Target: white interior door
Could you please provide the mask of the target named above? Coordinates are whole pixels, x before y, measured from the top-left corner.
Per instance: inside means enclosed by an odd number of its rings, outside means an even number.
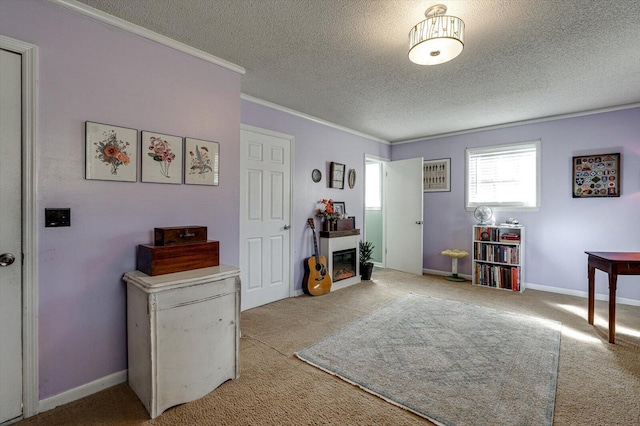
[[[423,158],[418,158],[386,162],[386,195],[385,199],[386,213],[386,267],[415,274],[422,275],[423,265],[423,172]]]
[[[292,196],[291,167],[291,155],[293,138],[257,129],[248,130],[246,126],[241,132],[241,154],[240,249],[241,289],[241,311],[289,297],[291,293],[291,201]]]
[[[21,93],[21,55],[0,49],[0,144],[2,151],[0,159],[0,348],[0,423],[22,416],[22,282],[21,203],[21,108],[22,104]]]

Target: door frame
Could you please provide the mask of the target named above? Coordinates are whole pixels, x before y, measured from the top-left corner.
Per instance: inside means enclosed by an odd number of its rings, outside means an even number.
[[[39,373],[38,350],[38,238],[36,189],[37,179],[36,143],[37,139],[37,95],[38,49],[35,45],[0,35],[0,48],[22,55],[22,156],[21,160],[22,178],[22,267],[22,350],[23,404],[22,417],[26,418],[37,414],[39,410]]]
[[[241,123],[240,130],[263,134],[269,136],[285,139],[290,141],[290,191],[289,220],[290,224],[289,241],[289,281],[288,286],[289,288],[288,297],[294,297],[294,285],[295,281],[294,272],[294,256],[295,252],[294,239],[296,228],[294,225],[295,221],[294,213],[295,193],[295,138],[294,136],[266,129],[250,125]],[[244,250],[242,242],[243,232],[243,218],[240,216],[240,250]],[[245,196],[245,189],[241,185],[240,192],[240,198]],[[246,256],[238,256],[241,258],[246,258]],[[240,150],[242,148],[242,137],[241,142]],[[242,169],[240,173],[244,172]]]
[[[365,198],[366,200],[366,167],[368,163],[378,163],[381,167],[380,181],[381,199],[382,223],[382,262],[374,262],[374,265],[382,268],[386,268],[386,198],[387,193],[386,188],[386,165],[390,160],[386,158],[376,156],[368,154],[365,154],[364,159],[364,166]],[[363,238],[366,242],[367,232],[366,220],[363,225],[364,231]],[[366,202],[365,200],[363,211],[363,218],[366,217]]]

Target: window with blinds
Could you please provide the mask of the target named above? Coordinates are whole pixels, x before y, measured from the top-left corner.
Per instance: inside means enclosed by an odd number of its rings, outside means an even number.
[[[466,168],[467,172],[466,199],[466,209],[471,210],[480,205],[518,209],[534,209],[539,207],[540,167],[540,141],[470,149],[466,149]]]

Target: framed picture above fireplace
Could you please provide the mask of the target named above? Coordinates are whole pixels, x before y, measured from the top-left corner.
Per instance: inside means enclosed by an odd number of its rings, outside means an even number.
[[[345,164],[335,162],[331,162],[330,169],[330,181],[329,179],[330,188],[344,189]]]

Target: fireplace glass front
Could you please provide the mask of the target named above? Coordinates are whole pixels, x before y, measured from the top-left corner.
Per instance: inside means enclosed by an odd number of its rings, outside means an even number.
[[[353,277],[356,275],[356,248],[343,250],[333,252],[333,271],[332,276],[333,282],[335,282]]]

